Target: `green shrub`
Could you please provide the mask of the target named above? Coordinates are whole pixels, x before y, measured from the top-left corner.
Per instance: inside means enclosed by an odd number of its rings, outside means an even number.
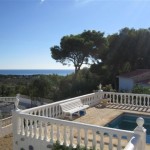
[[[150,88],[146,87],[143,87],[139,85],[137,85],[133,88],[132,93],[145,94],[150,94]]]
[[[92,150],[94,149],[89,149],[84,147],[80,147],[78,144],[76,148],[74,148],[71,146],[61,145],[60,142],[56,141],[57,142],[53,144],[52,150]]]

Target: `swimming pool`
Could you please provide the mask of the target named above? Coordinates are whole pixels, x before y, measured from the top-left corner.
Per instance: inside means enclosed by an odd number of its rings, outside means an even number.
[[[145,121],[144,126],[145,127],[147,131],[146,132],[146,143],[150,144],[150,116],[146,115],[136,114],[126,113],[124,113],[122,114],[104,126],[108,127],[120,129],[133,131],[137,126],[136,121],[136,120],[138,117],[142,117],[144,120]]]

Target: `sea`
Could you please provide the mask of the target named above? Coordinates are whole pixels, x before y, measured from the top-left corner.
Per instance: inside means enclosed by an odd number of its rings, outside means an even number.
[[[61,69],[63,70],[57,69],[16,69],[18,70],[12,69],[8,69],[10,70],[0,70],[0,75],[53,75],[53,74],[57,75],[64,76],[74,73],[74,70],[70,70],[66,69],[67,70],[63,69],[65,70]]]

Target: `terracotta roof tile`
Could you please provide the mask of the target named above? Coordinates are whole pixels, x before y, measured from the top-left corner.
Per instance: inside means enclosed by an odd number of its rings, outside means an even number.
[[[149,73],[148,72],[150,73],[150,69],[137,69],[137,70],[123,74],[119,75],[119,77],[133,78],[136,76],[141,75],[145,73]]]

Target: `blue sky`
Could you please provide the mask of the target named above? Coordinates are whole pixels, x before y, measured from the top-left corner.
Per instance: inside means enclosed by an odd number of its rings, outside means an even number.
[[[95,30],[105,32],[105,35],[112,34],[117,32],[121,29],[125,27],[133,28],[137,29],[142,28],[150,28],[150,0],[0,0],[0,65],[0,69],[66,69],[70,69],[74,67],[64,66],[52,59],[49,48],[55,45],[59,45],[61,38],[66,35],[82,33],[85,30]]]

